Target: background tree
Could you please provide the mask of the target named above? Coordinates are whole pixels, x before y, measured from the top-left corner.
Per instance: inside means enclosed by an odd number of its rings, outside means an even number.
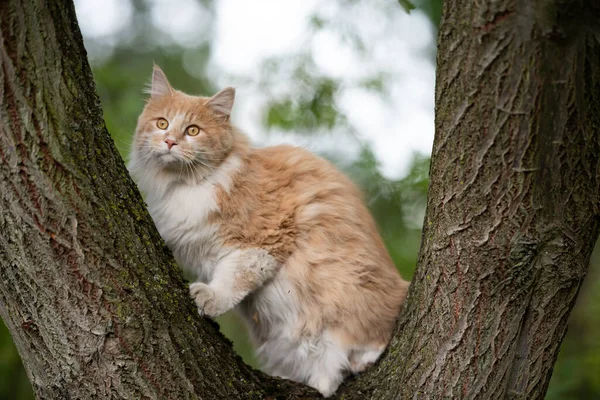
[[[413,246],[402,245],[408,236],[414,238],[416,229],[412,228],[405,230],[407,214],[414,209],[411,204],[418,204],[424,197],[426,162],[418,162],[412,173],[405,179],[395,182],[385,178],[378,172],[376,161],[368,147],[364,147],[363,155],[360,160],[350,165],[340,164],[345,168],[365,187],[372,208],[379,221],[391,251],[400,267],[404,266],[403,273],[407,276],[407,270],[413,262],[398,255],[413,247],[412,253],[416,254],[417,239],[412,239]],[[303,78],[304,92],[297,96],[303,101],[293,103],[280,96],[274,100],[268,113],[267,123],[280,129],[303,129],[308,132],[322,126],[329,128],[334,124],[344,124],[345,118],[335,106],[335,93],[339,87],[339,83],[331,80],[310,75],[310,63],[302,61],[295,70],[299,71],[297,77]],[[111,115],[118,115],[118,118],[112,117],[113,132],[129,132],[123,128],[124,122],[131,124],[141,107],[141,100],[138,90],[145,75],[138,70],[143,70],[154,56],[142,53],[135,57],[136,63],[131,63],[131,59],[124,50],[120,61],[116,50],[113,67],[126,65],[130,68],[131,74],[124,74],[123,67],[111,72],[98,67],[96,77],[107,108],[107,123],[111,128]],[[181,65],[181,56],[176,54],[159,61],[170,66],[181,79],[180,87],[193,86],[187,82],[191,77]],[[136,78],[138,83],[133,91],[128,93],[120,90],[124,85],[136,82]],[[379,75],[379,81],[375,79],[367,84],[377,87],[385,87],[385,82]],[[290,68],[275,62],[270,62],[271,68]],[[140,2],[135,4],[142,12],[145,4]],[[317,27],[326,23],[316,18],[315,23]],[[117,134],[116,143],[124,143]],[[336,154],[329,154],[334,160]],[[122,118],[129,114],[132,118]],[[301,61],[307,57],[299,57]],[[124,80],[116,82],[116,78]],[[134,67],[137,62],[139,68]]]

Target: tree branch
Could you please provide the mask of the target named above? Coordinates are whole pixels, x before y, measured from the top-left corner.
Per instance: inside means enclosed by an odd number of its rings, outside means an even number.
[[[307,388],[271,378],[244,365],[214,324],[199,317],[178,269],[149,217],[143,202],[106,130],[72,4],[68,2],[10,1],[0,3],[1,56],[0,89],[0,185],[1,189],[0,218],[0,313],[10,329],[38,398],[224,398],[263,398],[275,392],[294,398],[313,396],[315,392]]]
[[[365,373],[346,382],[338,394],[345,399],[542,397],[600,226],[600,138],[600,46],[593,30],[584,28],[567,41],[548,40],[529,3],[501,1],[467,7],[462,0],[445,1],[439,44],[436,102],[436,131],[426,218],[418,268],[394,338],[381,361]],[[71,3],[9,0],[0,3],[0,274],[0,313],[12,334],[38,398],[156,398],[179,399],[212,398],[316,398],[319,394],[304,386],[269,377],[246,366],[211,322],[200,318],[175,263],[156,230],[103,124],[101,110]]]

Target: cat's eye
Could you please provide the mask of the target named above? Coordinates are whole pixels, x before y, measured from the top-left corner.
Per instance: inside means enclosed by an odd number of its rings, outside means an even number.
[[[200,132],[200,128],[199,127],[195,125],[190,125],[192,126],[187,127],[186,131],[187,135],[192,136],[196,136]]]
[[[156,124],[159,129],[166,130],[169,125],[168,121],[167,120],[163,118],[159,118],[157,121],[157,124]]]

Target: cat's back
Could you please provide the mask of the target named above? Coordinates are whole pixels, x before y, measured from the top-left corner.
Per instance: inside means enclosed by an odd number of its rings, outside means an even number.
[[[326,160],[302,148],[285,145],[250,150],[244,157],[243,167],[233,179],[230,192],[220,197],[220,206],[226,235],[240,244],[253,245],[270,250],[283,263],[303,243],[314,240],[319,242],[324,253],[338,252],[351,246],[362,250],[381,267],[395,270],[371,216],[364,203],[362,193],[349,179]]]
[[[331,254],[336,254],[338,258],[348,259],[361,264],[369,264],[378,269],[386,269],[397,275],[396,269],[384,245],[375,223],[367,208],[361,191],[353,182],[328,161],[302,148],[284,145],[254,150],[250,157],[251,172],[248,181],[258,182],[257,188],[265,195],[264,200],[258,207],[263,209],[267,208],[272,211],[276,209],[279,216],[293,219],[293,232],[295,236],[295,244],[312,248],[311,255],[317,260],[319,248],[324,259],[329,258]]]
[[[322,199],[328,195],[343,194],[346,200],[355,201],[362,205],[362,194],[352,181],[339,171],[328,161],[314,154],[303,148],[287,145],[280,145],[271,147],[252,149],[248,159],[253,178],[263,186],[286,197],[296,196],[296,205],[302,206]]]
[[[360,213],[366,221],[371,220],[362,203],[360,192],[351,181],[338,171],[332,164],[302,148],[286,145],[270,147],[249,149],[242,156],[242,166],[232,178],[230,189],[226,192],[222,191],[218,197],[219,209],[218,219],[225,242],[229,245],[265,248],[281,262],[285,262],[296,249],[297,239],[305,234],[313,223],[328,223],[317,214],[334,212],[339,220]],[[349,216],[342,217],[344,207],[352,211]]]
[[[285,265],[285,273],[296,293],[298,299],[302,299],[300,325],[305,332],[318,332],[326,325],[341,324],[340,315],[345,315],[343,323],[351,327],[352,334],[344,333],[350,341],[364,343],[387,343],[392,328],[401,303],[406,294],[407,283],[401,279],[388,253],[358,188],[329,162],[301,148],[284,145],[252,150],[248,155],[246,167],[232,187],[233,199],[228,205],[238,224],[229,224],[229,238],[244,238],[237,243],[244,246],[252,245],[266,249]]]

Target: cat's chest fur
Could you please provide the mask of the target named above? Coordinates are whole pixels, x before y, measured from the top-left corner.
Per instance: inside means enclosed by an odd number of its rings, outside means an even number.
[[[172,251],[178,263],[198,275],[201,280],[207,282],[212,278],[215,263],[224,255],[224,249],[217,235],[218,225],[209,222],[210,214],[219,210],[216,200],[217,183],[212,181],[206,181],[195,185],[183,184],[173,184],[162,196],[148,197],[149,210],[161,236]]]
[[[235,249],[225,247],[218,236],[219,225],[210,221],[210,215],[215,212],[219,212],[217,193],[223,190],[228,193],[231,188],[233,176],[241,169],[241,160],[236,156],[232,156],[227,159],[208,177],[200,182],[191,183],[173,182],[158,176],[156,180],[143,179],[140,183],[144,191],[148,194],[147,201],[149,211],[161,236],[173,253],[179,265],[193,272],[202,281],[206,283],[212,279],[215,266],[222,257]]]

